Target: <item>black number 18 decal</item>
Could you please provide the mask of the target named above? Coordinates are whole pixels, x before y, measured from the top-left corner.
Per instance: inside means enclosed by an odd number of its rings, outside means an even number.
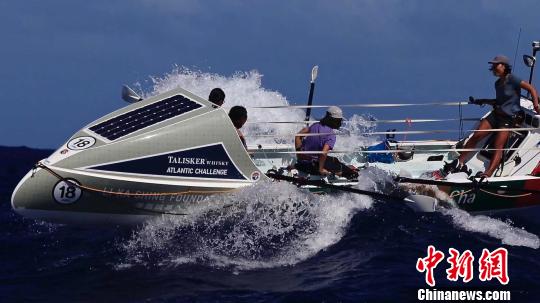
[[[81,148],[85,147],[87,145],[92,143],[86,139],[80,138],[79,140],[73,143],[76,147]]]
[[[79,200],[82,194],[82,190],[79,187],[79,183],[75,180],[63,180],[58,182],[55,186],[53,190],[53,196],[56,202],[63,204],[70,204],[75,202]]]
[[[63,186],[58,189],[61,191],[60,197],[62,198],[66,198],[71,199],[75,197],[75,193],[76,189],[74,186],[68,186],[66,190],[66,186]]]

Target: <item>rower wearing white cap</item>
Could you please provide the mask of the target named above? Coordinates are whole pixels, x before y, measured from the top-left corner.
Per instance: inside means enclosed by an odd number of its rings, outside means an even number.
[[[302,171],[313,174],[327,175],[331,173],[351,179],[358,176],[356,169],[343,164],[337,158],[326,155],[328,152],[333,149],[336,142],[336,136],[333,130],[341,127],[343,116],[342,110],[336,106],[330,106],[327,111],[325,117],[318,122],[308,127],[302,129],[295,138],[295,146],[297,151],[312,151],[323,152],[316,154],[298,154],[296,168]],[[304,134],[321,134],[312,136],[301,136]]]

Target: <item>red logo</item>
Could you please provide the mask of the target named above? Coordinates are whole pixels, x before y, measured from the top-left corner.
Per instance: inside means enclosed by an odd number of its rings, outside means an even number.
[[[435,281],[433,273],[433,269],[444,259],[444,255],[441,251],[437,251],[434,246],[430,245],[427,250],[428,256],[425,258],[420,258],[417,260],[416,269],[420,272],[426,272],[425,280],[427,284],[431,286],[435,286]]]
[[[449,252],[451,256],[447,258],[447,262],[451,264],[450,268],[446,270],[447,274],[447,279],[451,281],[457,281],[459,277],[462,277],[464,282],[466,283],[472,280],[473,274],[473,265],[474,257],[469,249],[462,254],[458,253],[460,252],[450,247]]]
[[[478,262],[479,268],[479,279],[482,281],[488,281],[494,278],[498,279],[501,284],[505,285],[509,283],[508,268],[508,251],[504,248],[499,248],[491,252],[487,249],[483,249],[482,254]],[[446,259],[450,266],[446,271],[448,281],[456,281],[460,278],[466,283],[473,279],[474,271],[473,264],[475,258],[470,250],[465,250],[462,254],[454,248],[450,248],[449,251],[450,256]],[[430,245],[427,250],[427,256],[424,258],[418,258],[416,265],[416,270],[421,273],[425,272],[425,281],[431,287],[435,286],[435,279],[433,271],[444,258],[444,253],[437,250],[434,246]]]
[[[493,278],[497,278],[501,284],[505,285],[508,284],[509,280],[507,262],[508,253],[507,249],[503,248],[499,248],[490,253],[487,249],[483,249],[482,255],[479,261],[479,270],[480,272],[479,277],[481,281],[487,281]]]

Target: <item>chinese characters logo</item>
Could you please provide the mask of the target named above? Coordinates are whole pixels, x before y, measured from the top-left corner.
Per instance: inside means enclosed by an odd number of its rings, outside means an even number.
[[[484,248],[482,254],[478,261],[479,279],[482,281],[488,281],[496,278],[501,284],[506,285],[509,281],[507,261],[508,263],[508,251],[504,248],[499,248],[491,252]],[[446,260],[450,265],[446,271],[448,280],[453,281],[457,281],[460,277],[465,284],[473,279],[474,265],[474,256],[470,250],[465,250],[462,254],[457,249],[449,248],[449,256]],[[445,254],[441,251],[437,250],[432,244],[427,249],[427,256],[424,258],[418,258],[416,265],[417,272],[425,273],[425,281],[429,286],[434,287],[436,283],[433,271],[439,263],[443,261]]]

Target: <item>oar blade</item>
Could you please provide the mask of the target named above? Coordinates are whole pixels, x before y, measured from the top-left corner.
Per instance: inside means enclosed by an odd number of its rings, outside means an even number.
[[[311,81],[312,83],[315,82],[316,79],[318,75],[318,69],[319,67],[317,65],[312,68],[311,77]]]
[[[416,212],[426,212],[430,213],[435,211],[437,206],[438,200],[432,197],[424,195],[416,195],[412,194],[405,198],[403,200],[407,206],[414,210]]]

